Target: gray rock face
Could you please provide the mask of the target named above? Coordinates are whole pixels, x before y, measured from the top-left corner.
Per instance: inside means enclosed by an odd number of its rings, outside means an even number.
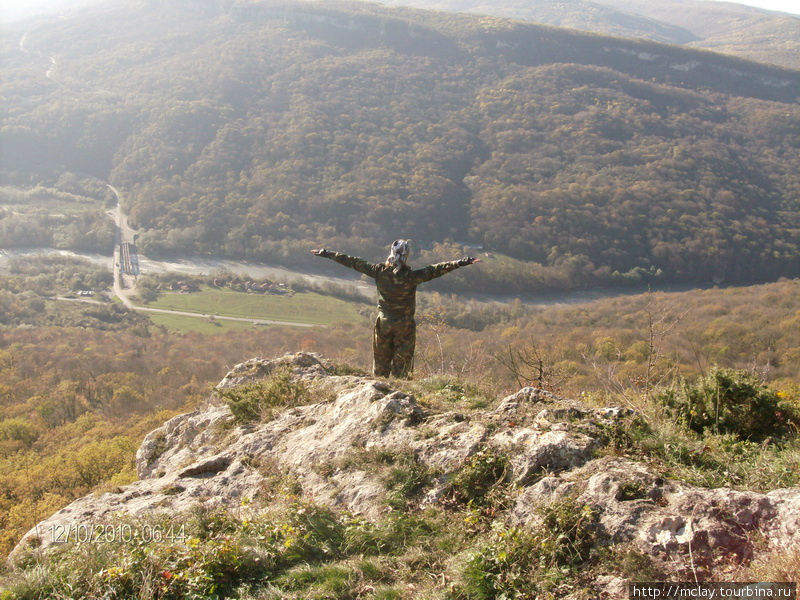
[[[227,406],[213,403],[208,408],[174,417],[146,436],[135,457],[139,480],[114,493],[92,494],[76,500],[29,531],[11,555],[12,562],[28,544],[46,548],[55,541],[55,533],[74,523],[106,525],[118,515],[141,516],[160,511],[176,514],[197,505],[239,507],[244,499],[268,499],[288,484],[306,498],[373,518],[387,509],[385,487],[377,468],[363,457],[383,453],[411,456],[436,474],[420,502],[435,502],[448,492],[449,478],[475,453],[488,447],[509,457],[509,480],[520,491],[508,519],[523,526],[537,523],[536,507],[570,495],[597,508],[602,526],[611,540],[630,543],[674,571],[689,567],[689,561],[713,561],[723,557],[747,557],[753,552],[749,533],[762,531],[778,545],[800,545],[800,489],[777,490],[768,494],[696,488],[683,483],[665,480],[645,465],[617,457],[598,457],[609,427],[619,427],[632,412],[618,407],[594,409],[534,388],[525,388],[501,401],[495,410],[465,416],[458,413],[426,414],[414,398],[377,379],[332,375],[320,359],[312,354],[299,353],[272,360],[252,359],[233,368],[217,387],[227,389],[261,380],[280,368],[290,368],[294,377],[307,383],[312,395],[311,404],[286,409],[268,422],[238,425]]]
[[[777,490],[766,494],[736,491],[726,488],[711,489],[699,488],[681,482],[665,480],[645,465],[617,457],[604,457],[587,462],[583,467],[569,472],[543,478],[520,494],[512,511],[512,520],[518,524],[531,524],[537,520],[536,507],[577,493],[578,501],[595,507],[599,512],[601,525],[613,541],[631,543],[671,572],[689,577],[693,567],[708,565],[723,560],[752,558],[752,539],[757,532],[763,534],[777,547],[789,548],[800,546],[800,530],[797,526],[800,507],[800,488]]]

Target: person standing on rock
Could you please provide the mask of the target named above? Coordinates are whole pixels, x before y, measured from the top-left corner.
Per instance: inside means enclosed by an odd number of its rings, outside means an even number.
[[[378,315],[375,323],[373,339],[374,365],[372,370],[376,376],[410,377],[412,371],[415,346],[415,323],[414,319],[416,288],[420,284],[441,276],[459,267],[476,263],[480,260],[466,256],[457,260],[434,264],[420,269],[411,269],[407,263],[410,251],[409,240],[396,240],[391,244],[389,256],[384,263],[372,264],[363,259],[324,249],[311,250],[313,254],[332,260],[375,279],[378,292]]]

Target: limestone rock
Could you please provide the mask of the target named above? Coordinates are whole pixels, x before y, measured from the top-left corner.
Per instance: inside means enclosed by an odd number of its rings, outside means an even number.
[[[157,473],[166,473],[167,466],[194,461],[195,457],[205,455],[205,448],[211,448],[222,430],[233,427],[233,417],[226,406],[212,406],[205,410],[200,410],[174,417],[146,436],[136,454],[137,475],[143,480]]]
[[[464,457],[464,444],[455,442],[438,448],[433,440],[416,435],[426,416],[413,397],[389,387],[384,381],[347,376],[332,376],[316,356],[300,353],[269,361],[254,359],[233,368],[217,387],[226,388],[251,383],[268,376],[279,368],[290,368],[296,378],[323,384],[312,386],[312,404],[287,409],[268,423],[237,425],[227,406],[217,405],[175,417],[146,436],[136,455],[137,472],[141,479],[119,492],[80,498],[28,532],[18,548],[33,543],[46,547],[55,541],[51,531],[71,522],[104,523],[119,513],[141,515],[161,510],[177,514],[200,502],[210,505],[236,506],[244,499],[267,495],[282,478],[292,479],[302,490],[303,496],[373,518],[386,509],[384,485],[376,473],[355,467],[342,470],[334,467],[361,450],[378,449],[390,452],[419,452],[441,467],[456,466]],[[446,435],[451,435],[459,417],[439,418]],[[482,432],[468,431],[464,434],[480,440]]]
[[[542,432],[529,429],[524,429],[514,432],[504,432],[492,438],[496,445],[502,447],[502,442],[507,441],[512,456],[511,463],[514,483],[523,486],[530,485],[546,471],[556,472],[574,468],[583,464],[591,458],[595,449],[601,445],[601,441],[578,432],[562,431],[548,431]]]
[[[328,370],[323,364],[319,356],[312,353],[299,352],[294,354],[288,354],[280,358],[271,360],[260,358],[254,358],[234,366],[216,387],[216,389],[227,389],[254,382],[266,378],[278,369],[289,367],[295,375],[308,379],[323,377],[328,374]]]
[[[135,457],[140,480],[113,492],[79,498],[30,530],[12,554],[12,561],[29,545],[46,548],[56,541],[56,533],[73,524],[108,525],[117,515],[145,515],[160,511],[176,514],[198,505],[236,507],[245,499],[271,499],[279,488],[290,487],[309,499],[374,519],[387,509],[385,486],[378,467],[367,457],[383,455],[412,457],[434,474],[420,502],[437,502],[448,493],[451,477],[476,453],[485,449],[509,456],[509,480],[518,492],[508,519],[525,527],[538,524],[537,507],[572,495],[595,508],[607,539],[632,545],[675,574],[687,574],[691,567],[733,557],[747,558],[753,553],[752,532],[760,531],[780,547],[800,546],[800,488],[773,491],[767,494],[720,489],[705,489],[666,479],[647,465],[618,457],[598,455],[612,432],[631,424],[632,410],[616,407],[596,409],[536,388],[525,388],[503,399],[495,409],[482,412],[426,414],[414,397],[374,378],[334,375],[318,356],[297,352],[274,360],[254,359],[235,366],[216,387],[220,390],[256,382],[281,369],[289,369],[293,377],[307,383],[312,394],[309,404],[285,409],[267,422],[240,424],[216,395],[207,408],[174,417],[146,436]],[[609,590],[620,583],[612,578],[604,586]]]
[[[544,478],[521,493],[512,512],[512,519],[519,524],[534,524],[537,520],[535,508],[570,495],[577,495],[578,501],[591,505],[598,510],[605,533],[615,542],[629,542],[669,571],[687,575],[695,568],[735,557],[740,559],[751,558],[753,551],[752,540],[754,532],[762,532],[778,547],[796,547],[800,542],[800,530],[797,526],[800,509],[800,489],[777,490],[767,494],[737,491],[726,488],[711,489],[699,488],[680,482],[667,480],[643,464],[622,458],[603,457],[592,461],[578,469]]]

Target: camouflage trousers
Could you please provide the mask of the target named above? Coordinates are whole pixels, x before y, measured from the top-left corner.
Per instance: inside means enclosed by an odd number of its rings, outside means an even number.
[[[376,320],[373,338],[373,344],[374,358],[373,371],[375,375],[385,377],[391,375],[401,378],[409,378],[413,369],[413,360],[415,348],[415,323],[413,319],[409,319],[397,321],[389,320],[379,316]]]

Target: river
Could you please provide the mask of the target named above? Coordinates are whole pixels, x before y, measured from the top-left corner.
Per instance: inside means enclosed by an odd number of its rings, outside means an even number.
[[[210,257],[188,257],[165,260],[155,260],[139,254],[139,263],[142,273],[180,273],[188,275],[208,275],[220,270],[225,270],[243,276],[259,279],[265,278],[288,283],[299,281],[311,283],[330,283],[359,293],[371,302],[375,297],[374,285],[358,280],[290,269],[286,267],[253,262]],[[522,295],[500,294],[458,294],[462,298],[485,302],[507,303],[518,300],[528,306],[537,307],[584,303],[599,299],[639,294],[646,292],[647,288],[600,288],[539,295],[527,294]],[[0,249],[0,270],[5,271],[11,258],[30,256],[57,256],[82,258],[111,270],[113,265],[111,256],[47,248],[32,248],[28,249]],[[654,287],[654,291],[675,292],[687,291],[699,287],[690,285],[675,285]]]

